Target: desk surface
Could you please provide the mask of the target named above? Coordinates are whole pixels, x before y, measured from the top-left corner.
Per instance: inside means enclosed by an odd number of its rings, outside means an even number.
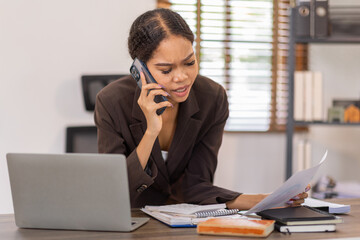
[[[240,237],[210,236],[197,235],[196,228],[170,228],[156,220],[152,219],[146,224],[135,231],[130,233],[110,232],[73,231],[57,230],[20,229],[16,227],[13,214],[7,214],[5,215],[0,215],[0,239],[10,240],[15,239],[19,240],[26,239],[43,240],[58,239],[56,240],[67,239],[83,240],[92,239],[175,239],[240,239]],[[342,203],[351,205],[351,213],[342,216],[345,222],[341,224],[337,224],[337,231],[329,233],[294,233],[290,235],[277,232],[276,229],[267,239],[283,238],[296,239],[323,239],[360,237],[360,199],[339,199],[335,200],[332,200],[332,202]],[[144,216],[144,214],[138,210],[133,210],[133,216]]]

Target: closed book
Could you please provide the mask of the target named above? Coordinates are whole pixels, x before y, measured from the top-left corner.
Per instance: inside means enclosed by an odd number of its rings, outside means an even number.
[[[261,237],[267,237],[274,229],[274,225],[275,221],[271,220],[254,220],[246,219],[224,218],[212,218],[198,224],[197,229],[198,234],[217,235],[225,235],[238,236]]]
[[[330,224],[310,225],[296,225],[292,226],[286,225],[279,223],[275,223],[275,229],[279,231],[279,232],[288,233],[308,232],[331,232],[336,231],[336,225],[334,224]]]
[[[323,211],[306,206],[299,206],[297,207],[289,207],[270,209],[259,212],[257,214],[262,217],[266,219],[270,219],[286,225],[303,225],[326,224],[331,224],[342,223],[342,218],[335,216]]]
[[[312,164],[311,153],[311,143],[307,140],[299,140],[298,144],[297,145],[297,170],[300,171],[302,170],[311,168]]]
[[[300,139],[297,145],[297,171],[301,171],[305,169],[305,141]]]
[[[315,36],[317,38],[323,38],[328,36],[329,13],[328,12],[328,0],[315,0],[315,1],[314,18],[315,16],[314,22],[315,28],[314,26]]]
[[[310,27],[311,23],[310,18],[310,10],[311,12],[310,5],[310,0],[299,0],[298,6],[295,11],[295,24],[296,36],[301,37],[310,37]]]
[[[324,120],[323,117],[323,80],[322,73],[317,71],[318,72],[313,72],[313,120],[316,121],[320,121],[320,122]]]
[[[311,154],[311,143],[307,140],[305,141],[304,152],[305,150],[304,155],[304,168],[307,169],[311,168],[312,163]]]
[[[305,114],[304,109],[305,101],[304,90],[305,86],[304,73],[303,71],[295,71],[294,76],[294,119],[297,121],[304,121],[305,119]]]
[[[313,121],[313,76],[312,72],[308,71],[304,71],[304,120],[307,121]]]

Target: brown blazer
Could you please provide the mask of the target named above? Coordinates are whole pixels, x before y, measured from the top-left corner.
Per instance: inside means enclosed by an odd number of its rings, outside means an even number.
[[[229,113],[226,92],[220,85],[205,77],[198,75],[194,83],[187,100],[179,105],[179,110],[176,130],[171,144],[166,162],[163,159],[158,139],[155,143],[145,171],[142,169],[135,150],[143,136],[146,129],[146,119],[137,102],[140,90],[131,76],[124,77],[108,85],[97,95],[94,119],[98,129],[98,152],[103,153],[123,153],[127,158],[129,188],[132,207],[140,207],[151,204],[156,205],[177,202],[184,202],[202,204],[210,204],[226,202],[237,197],[239,193],[213,186],[214,175],[216,168],[218,151],[222,141],[223,129]]]

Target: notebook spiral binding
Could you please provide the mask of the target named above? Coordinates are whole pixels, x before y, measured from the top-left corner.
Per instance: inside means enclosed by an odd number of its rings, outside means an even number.
[[[221,209],[217,210],[204,211],[196,212],[195,214],[197,218],[200,218],[210,217],[221,216],[230,215],[238,213],[239,210],[237,209]]]

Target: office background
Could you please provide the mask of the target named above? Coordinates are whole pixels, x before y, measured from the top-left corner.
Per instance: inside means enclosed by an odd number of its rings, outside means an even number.
[[[65,130],[67,126],[93,125],[93,113],[85,111],[81,89],[80,77],[84,74],[116,74],[127,73],[131,62],[127,52],[127,36],[130,25],[138,15],[156,6],[156,0],[134,0],[130,2],[119,0],[83,0],[65,1],[55,0],[51,1],[41,0],[0,0],[0,113],[0,213],[9,213],[13,212],[6,162],[6,152],[17,152],[63,153],[65,149]],[[215,178],[215,184],[246,193],[270,192],[282,183],[285,177],[285,133],[225,133],[223,143],[220,151],[218,168]],[[360,45],[339,45],[335,47],[326,45],[311,45],[309,51],[310,70],[321,70],[324,74],[324,104],[326,109],[330,105],[333,98],[360,98],[360,73],[358,69],[360,54]],[[343,181],[350,180],[360,181],[358,170],[360,166],[360,127],[312,126],[308,134],[313,148],[312,155],[313,163],[317,163],[325,149],[329,149],[329,157],[317,177],[326,174]],[[332,4],[338,4],[339,0],[330,0]],[[301,132],[295,139],[303,137]],[[357,3],[351,0],[345,4]]]

